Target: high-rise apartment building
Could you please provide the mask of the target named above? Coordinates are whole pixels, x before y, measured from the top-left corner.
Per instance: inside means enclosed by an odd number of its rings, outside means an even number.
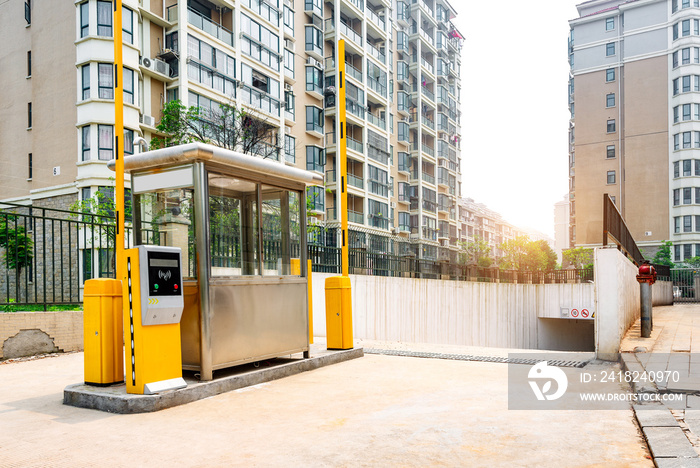
[[[554,249],[557,254],[559,263],[562,264],[562,252],[570,248],[570,240],[569,236],[570,232],[569,226],[570,214],[570,208],[569,197],[567,194],[564,199],[554,204],[554,233],[555,237],[554,242]]]
[[[603,237],[603,193],[612,198],[643,253],[651,255],[663,240],[673,240],[676,262],[700,254],[700,107],[700,6],[697,0],[649,0],[641,1],[595,0],[578,5],[579,18],[570,21],[569,58],[571,69],[569,85],[569,106],[571,113],[569,137],[571,243],[578,246],[601,245]]]
[[[74,201],[93,197],[97,191],[112,195],[113,175],[106,163],[114,157],[114,79],[124,80],[125,154],[139,151],[134,139],[155,137],[163,106],[172,99],[214,113],[220,103],[246,107],[273,129],[268,156],[281,163],[325,174],[325,186],[309,187],[310,215],[330,227],[339,224],[336,168],[338,159],[337,64],[340,59],[346,63],[349,218],[351,229],[397,241],[386,243],[422,258],[454,256],[457,249],[457,200],[460,190],[460,101],[461,36],[450,21],[457,13],[445,0],[235,0],[123,0],[124,75],[114,77],[113,54],[113,5],[111,1],[39,2],[17,0],[0,4],[0,122],[0,161],[7,170],[0,172],[1,198],[7,201],[66,208]],[[335,56],[339,39],[345,39],[345,57]]]

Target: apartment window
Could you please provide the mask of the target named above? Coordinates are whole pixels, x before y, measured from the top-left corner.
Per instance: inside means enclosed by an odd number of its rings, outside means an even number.
[[[684,246],[683,244],[684,259],[688,259],[690,258],[692,254],[691,252],[692,248],[692,244],[685,244]]]
[[[681,79],[677,78],[673,80],[673,93],[674,97],[675,95],[679,94],[680,86],[680,80]]]
[[[681,62],[683,65],[691,63],[690,62],[690,48],[683,48],[681,52],[682,61]]]
[[[607,184],[615,184],[615,171],[608,171],[607,174]]]
[[[608,145],[607,148],[607,154],[606,152],[607,158],[615,158],[615,145]]]
[[[676,123],[679,121],[679,106],[675,106],[673,109],[673,122]]]
[[[283,17],[284,26],[289,29],[293,36],[294,28],[294,11],[285,5],[284,4]]]
[[[691,120],[691,105],[689,104],[683,104],[682,108],[683,110],[683,121],[686,121]]]
[[[307,187],[306,192],[307,205],[309,210],[324,212],[325,193],[323,187],[315,186]]]
[[[606,95],[606,107],[614,107],[615,105],[615,95],[614,93],[610,93]]]
[[[606,56],[614,56],[615,54],[615,43],[610,43],[606,44]]]
[[[608,133],[612,133],[616,131],[616,126],[615,119],[611,119],[607,121],[607,131]]]
[[[674,150],[679,150],[680,148],[680,134],[674,134],[673,138],[674,144]]]
[[[89,32],[89,2],[85,2],[80,5],[80,38],[88,36]]]
[[[322,31],[314,26],[307,25],[305,28],[305,51],[310,52],[314,52],[322,56],[323,54],[323,35]]]
[[[694,174],[696,176],[700,176],[700,160],[694,160],[695,171]],[[697,202],[700,203],[700,201]]]
[[[700,230],[700,216],[696,215],[695,216],[695,232],[699,232]],[[700,255],[700,244],[695,244],[695,248],[696,256],[699,255]]]
[[[682,36],[685,37],[690,35],[690,20],[688,19],[682,21],[682,28],[681,26],[682,32]]]
[[[296,163],[296,144],[295,137],[285,134],[284,143],[285,158],[287,162]]]
[[[606,82],[610,82],[615,81],[615,69],[613,68],[611,68],[606,70]]]
[[[82,86],[82,92],[81,96],[82,100],[86,100],[90,98],[90,65],[89,64],[81,66]]]
[[[324,149],[316,146],[306,146],[306,169],[310,171],[315,171],[323,173],[326,162],[325,153]]]
[[[241,15],[241,31],[245,34],[241,46],[243,53],[250,56],[276,71],[279,71],[279,36],[267,28],[261,25],[246,15]]]
[[[306,68],[306,90],[314,92],[323,95],[323,72],[315,66],[309,65]]]
[[[700,132],[698,131],[694,131],[694,147],[696,148],[700,148]]]
[[[678,0],[672,0],[672,13],[675,13],[678,9]]]
[[[691,148],[692,144],[691,139],[691,132],[683,132],[682,136],[683,144],[682,142],[683,146],[684,149]]]
[[[292,119],[295,119],[295,97],[292,91],[286,91],[284,95],[285,99],[285,109],[287,113],[289,113]]]
[[[690,188],[683,188],[683,204],[691,204],[692,202],[692,189]]]
[[[27,54],[27,77],[31,77],[32,73],[32,66],[31,55],[31,51],[28,51]]]
[[[677,23],[672,26],[672,38],[674,41],[678,39],[679,35],[679,28],[678,23]]]
[[[606,26],[606,31],[610,31],[615,29],[615,23],[614,18],[610,17],[612,18],[607,18],[606,21],[605,28]]]
[[[691,88],[691,77],[692,76],[688,75],[682,77],[682,90],[685,94],[685,92],[690,92]]]
[[[699,90],[700,92],[700,75],[695,75],[693,76],[694,80],[694,91],[698,92]]]
[[[674,261],[676,261],[677,262],[681,260],[680,254],[681,255],[680,245],[675,245],[674,248]],[[675,232],[680,232],[679,230]]]
[[[25,19],[27,24],[30,25],[31,23],[31,2],[30,0],[26,0],[25,3]]]
[[[674,177],[679,177],[679,162],[674,162]]]
[[[100,36],[112,37],[112,1],[107,1],[97,0],[97,35]]]
[[[692,232],[692,216],[688,215],[684,216],[683,217],[683,232]]]
[[[33,177],[33,158],[32,153],[29,153],[28,156],[28,180],[31,180]]]
[[[86,125],[81,128],[81,137],[82,157],[82,161],[86,161],[90,160],[90,155],[91,157],[90,150],[91,152],[90,145],[90,126]]]
[[[113,70],[112,64],[99,63],[98,66],[98,95],[100,99],[114,99]]]
[[[695,204],[700,204],[700,187],[696,187],[694,188],[695,196]],[[696,227],[699,228],[700,228],[700,224],[696,223]]]
[[[323,127],[324,123],[323,118],[323,109],[313,106],[306,106],[306,131],[314,131],[323,134]]]
[[[134,151],[133,140],[134,142],[134,134],[133,130],[125,129],[124,132],[124,139],[123,143],[124,149],[124,155],[133,155]]]
[[[114,146],[113,135],[113,125],[98,125],[98,160],[110,161],[113,157],[113,150]]]
[[[674,189],[673,192],[673,206],[676,206],[680,205],[680,189]]]
[[[692,160],[683,160],[683,176],[691,176],[692,174],[691,175]]]
[[[124,67],[123,70],[123,89],[124,103],[134,104],[134,71],[128,68]]]
[[[284,55],[284,59],[285,75],[290,77],[290,78],[294,79],[295,73],[295,53],[287,49],[284,49],[283,53]]]
[[[133,44],[133,12],[129,9],[125,7],[122,7],[122,30],[123,42],[126,43]]]
[[[680,227],[681,217],[674,217],[674,233],[680,233]],[[675,246],[676,248],[676,255],[678,256],[680,255],[679,246]]]
[[[693,20],[694,28],[693,26],[694,31],[694,35],[700,35],[700,20],[696,19]]]
[[[32,128],[32,102],[28,103],[27,112],[27,116],[28,128]]]
[[[694,120],[700,120],[700,104],[694,104]]]
[[[679,52],[677,51],[672,53],[672,67],[674,68],[678,67],[679,61],[678,62],[679,56]]]

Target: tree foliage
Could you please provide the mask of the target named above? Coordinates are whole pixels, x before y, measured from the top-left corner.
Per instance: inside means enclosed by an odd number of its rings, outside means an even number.
[[[665,265],[673,268],[674,264],[672,258],[671,248],[673,244],[671,241],[663,241],[652,260],[652,263],[660,265]]]
[[[493,259],[490,254],[491,253],[491,249],[487,241],[480,236],[476,236],[473,241],[461,242],[461,247],[463,251],[460,255],[460,262],[467,265],[476,265],[480,267],[490,267],[493,263]]]
[[[570,249],[564,250],[562,253],[563,259],[567,260],[571,265],[578,269],[587,268],[593,265],[593,250],[589,248],[577,247]]]
[[[18,220],[17,216],[11,215],[4,215],[0,220],[0,247],[5,249],[4,257],[6,265],[8,269],[17,269],[18,274],[23,267],[30,265],[33,258],[33,241],[27,233],[25,226],[18,225]]]
[[[194,142],[209,143],[220,147],[245,153],[264,158],[276,158],[281,150],[277,144],[278,134],[274,126],[269,123],[266,117],[259,113],[231,104],[219,104],[218,108],[206,110],[196,106],[187,107],[178,100],[168,101],[164,107],[161,120],[156,129],[165,136],[154,136],[151,140],[151,148],[156,149]]]
[[[542,240],[531,241],[528,236],[519,236],[514,239],[507,240],[498,247],[505,253],[500,263],[500,268],[505,269],[526,270],[530,271],[547,270],[556,268],[557,260],[556,254],[546,241]]]

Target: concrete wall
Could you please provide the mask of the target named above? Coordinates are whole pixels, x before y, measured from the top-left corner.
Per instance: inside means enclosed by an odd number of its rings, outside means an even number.
[[[13,338],[23,331],[39,330],[49,336],[49,340],[53,340],[54,352],[83,350],[83,338],[82,311],[58,311],[56,312],[24,312],[0,313],[0,358],[5,357],[3,349],[11,344]],[[25,343],[26,347],[31,348],[31,343]]]
[[[608,360],[618,360],[620,344],[625,333],[640,315],[640,289],[636,279],[638,268],[615,248],[594,249],[595,265],[595,282],[596,322],[595,337],[596,349],[598,358]]]
[[[354,337],[364,339],[532,349],[579,350],[593,351],[593,320],[560,319],[560,307],[573,308],[587,307],[593,312],[594,284],[502,284],[350,275],[352,285]],[[313,273],[314,335],[325,336],[325,279],[333,274]]]
[[[652,285],[652,306],[669,305],[673,305],[673,283],[670,281],[658,281]]]

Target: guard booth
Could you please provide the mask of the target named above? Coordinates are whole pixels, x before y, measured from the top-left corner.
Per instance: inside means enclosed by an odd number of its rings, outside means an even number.
[[[323,184],[321,175],[206,144],[193,143],[137,154],[125,158],[125,170],[132,177],[134,244],[179,247],[182,253],[184,308],[180,325],[183,369],[199,372],[201,380],[211,380],[214,370],[285,355],[302,352],[308,358],[309,344],[306,244],[306,184]],[[301,274],[293,274],[290,261],[295,258],[300,258]]]

